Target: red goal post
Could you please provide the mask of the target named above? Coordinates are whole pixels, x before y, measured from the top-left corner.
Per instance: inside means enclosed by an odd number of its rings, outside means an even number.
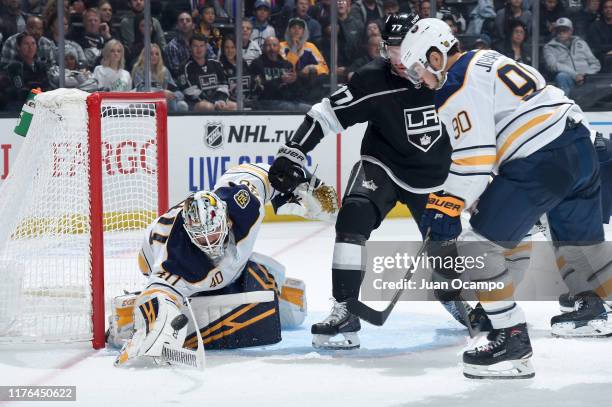
[[[142,288],[145,279],[138,270],[137,254],[143,240],[146,227],[168,208],[167,151],[167,113],[164,93],[87,93],[72,89],[60,89],[38,95],[33,119],[27,136],[9,176],[0,188],[0,197],[12,197],[0,200],[0,216],[10,220],[0,226],[0,342],[67,342],[91,340],[94,348],[105,347],[105,314],[110,308],[111,299],[124,291]]]

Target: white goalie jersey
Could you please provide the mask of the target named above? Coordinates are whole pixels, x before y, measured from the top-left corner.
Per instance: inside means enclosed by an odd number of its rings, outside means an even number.
[[[486,188],[490,177],[504,162],[528,156],[540,149],[561,135],[565,128],[568,116],[577,122],[583,120],[582,111],[572,100],[568,99],[560,89],[547,85],[540,73],[534,68],[517,62],[492,50],[466,52],[451,67],[444,85],[436,94],[436,106],[440,120],[447,129],[453,149],[450,171],[444,186],[444,191],[464,199],[468,209]]]
[[[180,295],[189,296],[196,292],[218,290],[228,286],[239,277],[252,254],[254,245],[265,213],[265,204],[269,202],[275,192],[268,181],[268,166],[263,164],[243,164],[232,168],[223,175],[215,186],[214,191],[227,205],[227,213],[230,223],[229,240],[221,261],[214,262],[191,242],[183,227],[182,210],[182,202],[172,208],[165,214],[156,219],[147,229],[142,248],[139,254],[139,265],[141,272],[149,277],[149,284],[159,283],[171,287]]]

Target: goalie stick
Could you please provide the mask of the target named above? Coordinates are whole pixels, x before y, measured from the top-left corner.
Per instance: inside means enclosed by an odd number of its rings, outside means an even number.
[[[379,311],[372,308],[355,298],[349,298],[347,301],[347,307],[349,312],[370,323],[377,326],[382,326],[387,319],[404,291],[404,288],[398,288],[394,294],[390,302],[384,310]],[[424,240],[415,257],[420,257],[425,252],[429,242],[429,231]],[[412,270],[409,268],[403,279],[408,280],[413,274]]]

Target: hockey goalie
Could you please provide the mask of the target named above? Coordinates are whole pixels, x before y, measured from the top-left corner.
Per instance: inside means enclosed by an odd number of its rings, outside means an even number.
[[[264,205],[270,201],[277,214],[291,214],[317,220],[333,220],[338,208],[335,190],[305,172],[303,184],[294,193],[281,195],[272,188],[268,180],[268,165],[243,164],[226,171],[212,191],[197,191],[155,220],[147,229],[138,260],[141,271],[149,278],[142,292],[115,297],[107,342],[122,348],[115,362],[116,366],[143,364],[173,364],[167,356],[198,347],[197,327],[205,349],[229,349],[272,344],[281,341],[281,327],[295,327],[302,323],[306,314],[305,285],[301,280],[286,278],[284,267],[270,257],[252,251],[265,211]]]

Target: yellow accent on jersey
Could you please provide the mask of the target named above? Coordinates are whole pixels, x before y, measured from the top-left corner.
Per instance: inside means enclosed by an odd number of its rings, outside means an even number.
[[[449,96],[447,98],[442,105],[438,108],[438,112],[444,108],[449,102],[449,101],[462,91],[466,87],[468,80],[469,76],[468,78],[467,74],[471,67],[473,62],[477,60],[477,54],[484,51],[477,51],[473,56],[463,73],[463,82],[461,87],[454,92]],[[461,54],[462,56],[466,53],[465,52]]]
[[[232,314],[231,313],[221,321],[213,326],[201,331],[201,336],[202,334],[204,344],[207,344],[223,337],[227,336],[253,324],[267,317],[272,315],[276,312],[275,308],[266,311],[244,322],[234,322],[235,319],[247,312],[259,304],[260,303],[252,303],[237,311]],[[184,342],[184,347],[191,348],[197,348],[197,337],[194,337]],[[213,335],[214,332],[224,327],[231,327],[231,329],[222,331],[222,332]]]
[[[476,296],[480,302],[487,302],[502,301],[510,299],[514,294],[514,287],[512,283],[507,283],[503,288],[499,290],[483,291],[477,291]]]
[[[298,288],[283,286],[281,293],[281,298],[301,308],[304,308],[304,291]]]
[[[612,278],[610,279],[609,279],[594,290],[598,296],[599,295],[602,298],[608,298],[609,295],[612,294]]]
[[[138,265],[140,270],[143,275],[148,276],[150,275],[151,271],[142,251],[143,250],[141,250],[138,255]]]
[[[147,295],[151,295],[157,293],[161,293],[165,295],[175,302],[177,306],[181,306],[180,305],[176,296],[172,294],[171,295],[168,291],[161,289],[152,288],[142,292],[140,295],[142,296]]]
[[[527,252],[532,250],[532,244],[530,241],[529,243],[525,243],[518,246],[513,249],[508,250],[503,253],[505,257],[510,256],[523,251]]]
[[[498,149],[497,160],[499,160],[510,147],[513,142],[522,135],[529,130],[535,126],[545,121],[549,118],[555,114],[558,109],[550,113],[544,114],[533,118],[521,126],[510,135],[499,150]]]
[[[453,163],[460,165],[469,166],[488,165],[495,164],[497,157],[494,155],[484,155],[482,156],[475,156],[469,157],[453,160]]]
[[[567,263],[564,257],[562,256],[561,256],[556,260],[556,264],[558,268],[559,269],[563,268]]]

